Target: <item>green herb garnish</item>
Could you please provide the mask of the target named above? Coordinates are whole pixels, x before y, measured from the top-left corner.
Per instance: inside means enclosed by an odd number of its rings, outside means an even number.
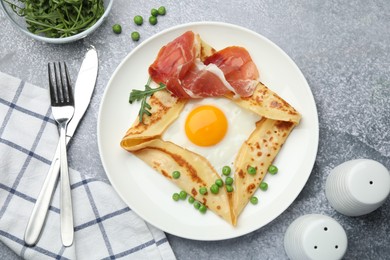
[[[145,87],[145,90],[140,90],[134,89],[131,91],[129,99],[129,103],[131,104],[135,101],[141,101],[141,107],[139,113],[139,122],[143,123],[143,117],[145,113],[147,116],[151,116],[151,112],[149,111],[151,108],[150,104],[147,103],[147,98],[156,92],[162,90],[166,88],[166,85],[162,83],[159,84],[159,87],[154,89],[150,87],[151,79],[150,77]]]
[[[16,14],[25,18],[27,25],[27,29],[34,34],[41,35],[52,38],[62,38],[74,35],[86,30],[98,21],[104,12],[104,7],[103,0],[31,0],[17,0],[21,4],[16,4],[7,0],[3,1],[8,3]]]

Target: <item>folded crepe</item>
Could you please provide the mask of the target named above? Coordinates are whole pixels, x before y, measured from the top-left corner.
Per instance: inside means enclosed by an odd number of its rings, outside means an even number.
[[[292,130],[299,123],[301,116],[293,107],[259,81],[252,96],[244,98],[238,98],[231,94],[224,96],[245,109],[253,112],[262,117],[260,121],[256,123],[256,128],[244,143],[238,152],[234,165],[234,191],[228,193],[224,187],[219,189],[219,194],[208,193],[202,196],[198,191],[200,187],[210,187],[220,176],[206,159],[202,156],[179,146],[173,143],[162,140],[162,135],[169,125],[177,119],[187,101],[177,98],[165,90],[156,92],[150,97],[151,117],[145,117],[143,123],[139,122],[138,118],[128,130],[120,143],[121,147],[130,152],[145,162],[151,167],[206,206],[229,223],[235,226],[239,215],[245,207],[267,173],[267,169],[273,161]],[[201,58],[203,59],[216,51],[202,40]],[[171,178],[171,173],[177,170],[181,171],[180,179]],[[252,175],[247,172],[249,166],[256,168],[256,174]]]
[[[235,225],[231,210],[232,206],[225,189],[220,189],[217,195],[210,192],[203,195],[198,192],[201,187],[207,188],[214,184],[220,177],[213,167],[204,157],[185,149],[173,143],[165,141],[158,138],[140,144],[135,147],[128,148],[128,151],[132,151],[135,155],[175,184],[192,196],[198,201],[205,205],[211,210],[231,224]],[[180,178],[174,179],[171,174],[175,171],[180,171]]]
[[[241,147],[234,164],[235,168],[234,180],[235,184],[235,189],[231,197],[233,209],[232,214],[236,220],[257,189],[267,173],[269,167],[295,125],[293,122],[269,119],[264,117],[256,124],[256,128]],[[248,167],[253,167],[257,170],[255,174],[248,174]]]

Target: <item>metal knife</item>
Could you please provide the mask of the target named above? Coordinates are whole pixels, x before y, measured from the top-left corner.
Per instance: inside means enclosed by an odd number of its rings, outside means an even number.
[[[98,59],[97,52],[94,46],[91,45],[88,49],[86,53],[78,74],[74,89],[75,109],[74,115],[67,128],[67,144],[68,144],[85,112],[90,102],[97,78],[98,68]],[[24,239],[27,245],[35,245],[41,233],[42,228],[45,221],[49,206],[56,187],[60,166],[60,147],[58,143],[55,155],[48,173],[38,197],[26,228]]]

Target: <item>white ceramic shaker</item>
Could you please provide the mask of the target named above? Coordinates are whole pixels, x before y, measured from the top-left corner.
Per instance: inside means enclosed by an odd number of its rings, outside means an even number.
[[[334,209],[343,214],[349,216],[359,216],[367,214],[379,208],[386,200],[390,192],[390,175],[388,170],[383,165],[376,161],[368,159],[357,159],[342,163],[333,169],[328,176],[326,183],[326,196],[330,204]]]
[[[319,214],[309,214],[300,217],[293,221],[288,228],[285,234],[284,241],[284,245],[286,253],[291,260],[335,260],[342,259],[347,249],[347,236],[345,231],[341,225],[337,221],[330,217]]]

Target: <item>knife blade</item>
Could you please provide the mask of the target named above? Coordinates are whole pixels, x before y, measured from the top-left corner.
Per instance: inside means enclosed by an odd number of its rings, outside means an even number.
[[[74,89],[75,111],[74,115],[67,128],[67,144],[68,144],[75,132],[78,125],[86,111],[91,99],[96,82],[98,70],[98,59],[97,52],[94,46],[90,45],[88,48],[78,74]],[[60,166],[60,147],[58,143],[57,148],[47,175],[37,199],[33,209],[25,231],[24,239],[26,244],[31,246],[36,244],[38,240],[42,230],[50,204],[53,195],[56,187]]]

